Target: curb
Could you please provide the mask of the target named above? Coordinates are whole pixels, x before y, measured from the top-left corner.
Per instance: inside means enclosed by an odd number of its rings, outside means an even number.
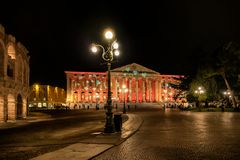
[[[140,118],[140,123],[135,130],[126,137],[121,139],[122,140],[118,140],[120,141],[116,143],[107,149],[90,158],[87,160],[91,160],[95,158],[105,152],[109,150],[114,147],[119,145],[126,141],[126,140],[132,136],[138,131],[139,131],[139,130],[142,125],[144,121],[144,120],[138,116],[138,118]],[[123,128],[124,126],[125,121],[123,124]]]
[[[64,159],[73,160],[77,159],[80,160],[90,160],[96,157],[114,147],[119,145],[132,136],[137,132],[142,125],[143,121],[141,117],[134,114],[128,114],[128,120],[123,123],[122,131],[113,133],[105,134],[102,133],[94,137],[82,140],[64,148],[51,152],[32,158],[32,160],[66,160]]]

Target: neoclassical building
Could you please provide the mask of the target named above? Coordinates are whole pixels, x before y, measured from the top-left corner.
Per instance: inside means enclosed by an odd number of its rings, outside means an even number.
[[[127,65],[117,68],[111,70],[111,83],[112,99],[114,103],[120,103],[124,101],[132,103],[148,103],[171,102],[175,102],[174,98],[175,90],[168,84],[173,83],[180,83],[174,78],[179,78],[183,75],[162,75],[157,72],[135,63],[131,64]],[[66,102],[71,108],[74,106],[85,103],[105,103],[107,98],[107,72],[83,72],[65,71],[67,80],[67,98]]]
[[[44,108],[49,109],[53,109],[57,107],[64,106],[65,106],[66,102],[66,94],[64,89],[54,86],[47,85],[33,84],[30,88],[29,105],[29,109],[42,109]]]
[[[11,35],[5,33],[4,27],[0,23],[0,122],[4,122],[18,119],[25,118],[27,114],[27,99],[29,91],[29,58],[27,49]]]

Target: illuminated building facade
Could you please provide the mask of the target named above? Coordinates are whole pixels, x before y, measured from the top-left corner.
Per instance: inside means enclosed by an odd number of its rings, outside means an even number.
[[[134,63],[111,70],[111,84],[112,98],[114,103],[121,103],[125,100],[130,103],[149,103],[170,102],[174,102],[173,98],[175,91],[168,83],[179,83],[173,78],[180,78],[180,75],[162,75],[157,72],[135,63]],[[88,103],[105,103],[107,98],[107,72],[81,72],[65,71],[67,80],[67,99],[66,103],[71,107],[81,104]],[[127,89],[127,92],[123,94],[122,89],[123,85],[125,85]]]
[[[27,100],[29,93],[29,57],[27,49],[11,35],[6,34],[4,28],[0,23],[0,122],[15,121],[13,120],[19,119],[26,118],[27,114]]]
[[[42,109],[40,108],[52,109],[61,106],[65,106],[66,100],[66,94],[64,89],[63,88],[55,87],[48,85],[43,85],[35,84],[30,87],[30,89],[29,104],[29,108],[37,108]]]

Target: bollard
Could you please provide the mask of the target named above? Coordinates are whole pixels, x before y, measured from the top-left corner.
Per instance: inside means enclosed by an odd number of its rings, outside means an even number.
[[[116,132],[120,132],[122,128],[122,115],[119,113],[115,114],[114,115],[114,120],[115,130]]]

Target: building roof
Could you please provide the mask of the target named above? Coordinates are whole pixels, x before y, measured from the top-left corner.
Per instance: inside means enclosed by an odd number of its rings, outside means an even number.
[[[141,73],[159,74],[161,74],[155,71],[145,67],[136,63],[131,63],[133,64],[130,64],[117,68],[111,70],[111,72],[134,72],[132,73],[136,72]]]

